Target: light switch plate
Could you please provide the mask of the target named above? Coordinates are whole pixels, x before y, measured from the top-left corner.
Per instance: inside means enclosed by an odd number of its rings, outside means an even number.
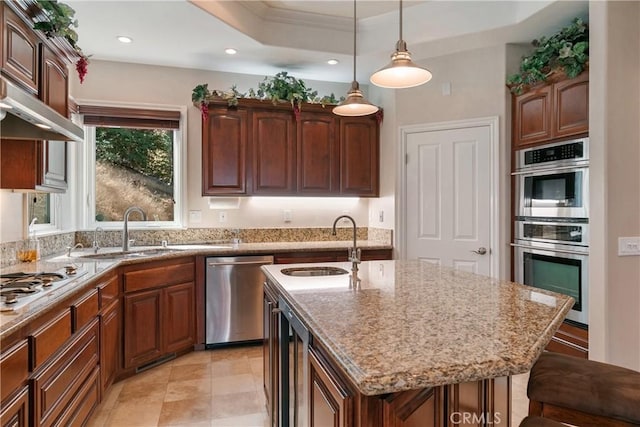
[[[292,222],[292,211],[288,209],[284,210],[283,211],[283,220],[285,223],[289,223]]]
[[[227,220],[227,212],[225,211],[220,211],[219,214],[219,222],[222,223],[226,222]]]
[[[640,237],[618,237],[618,256],[636,256],[640,255]]]

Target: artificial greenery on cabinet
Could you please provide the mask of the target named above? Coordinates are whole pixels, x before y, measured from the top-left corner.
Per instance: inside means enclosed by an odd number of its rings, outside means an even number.
[[[513,94],[521,94],[537,84],[551,80],[554,76],[565,75],[569,78],[574,78],[584,71],[588,67],[589,51],[589,37],[588,24],[579,18],[574,18],[571,24],[549,37],[544,37],[531,41],[534,49],[531,54],[522,58],[519,72],[508,76],[506,83]]]

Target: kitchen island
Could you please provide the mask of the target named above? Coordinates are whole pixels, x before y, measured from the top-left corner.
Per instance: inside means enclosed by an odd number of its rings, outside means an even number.
[[[574,303],[566,296],[418,261],[371,261],[360,264],[359,286],[351,286],[348,274],[332,276],[293,277],[282,274],[282,265],[263,266],[268,279],[264,296],[270,299],[264,308],[279,306],[281,325],[291,316],[298,319],[309,332],[306,346],[290,342],[283,330],[269,329],[273,357],[278,351],[278,337],[281,350],[280,357],[271,359],[271,384],[266,384],[273,423],[284,425],[307,425],[313,426],[496,425],[510,425],[510,375],[528,372]],[[351,263],[330,263],[325,265],[351,270]],[[277,366],[279,358],[299,367]],[[297,360],[295,354],[308,354],[307,361]],[[283,386],[291,381],[298,382],[298,387]],[[285,348],[298,345],[295,351]],[[301,371],[296,376],[287,372]]]

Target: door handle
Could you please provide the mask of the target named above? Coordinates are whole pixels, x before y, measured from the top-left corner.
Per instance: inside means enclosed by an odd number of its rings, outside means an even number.
[[[479,255],[485,255],[487,253],[487,249],[485,247],[481,247],[476,250],[472,250],[470,251]]]

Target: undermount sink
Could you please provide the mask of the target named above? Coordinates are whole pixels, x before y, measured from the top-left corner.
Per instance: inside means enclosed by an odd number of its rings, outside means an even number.
[[[111,259],[134,258],[161,254],[175,252],[175,249],[165,248],[155,248],[151,249],[142,249],[137,251],[133,250],[127,251],[110,252],[100,253],[92,253],[84,255],[78,255],[77,258],[94,259]]]
[[[336,267],[322,266],[316,267],[307,267],[289,268],[285,268],[281,270],[282,274],[290,276],[299,277],[329,276],[348,274],[348,271],[341,268]]]

